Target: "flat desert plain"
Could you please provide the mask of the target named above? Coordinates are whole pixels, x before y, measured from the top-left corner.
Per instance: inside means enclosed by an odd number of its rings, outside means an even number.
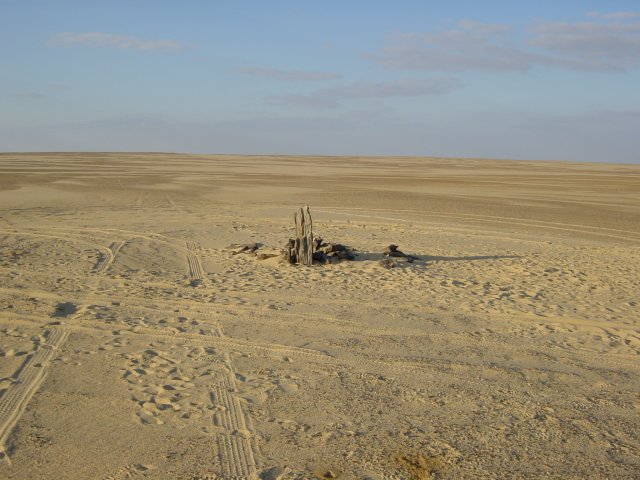
[[[140,154],[0,154],[0,479],[224,479],[639,478],[640,468],[640,166],[625,165],[426,158],[361,158]],[[355,261],[305,267],[230,251],[227,245],[260,242],[271,249],[282,247],[294,233],[294,211],[309,204],[316,236],[357,249]],[[419,259],[388,269],[380,264],[389,243]]]

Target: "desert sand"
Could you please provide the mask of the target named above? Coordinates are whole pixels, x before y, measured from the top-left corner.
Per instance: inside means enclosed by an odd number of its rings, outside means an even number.
[[[421,158],[360,158],[138,154],[40,154],[0,154],[0,479],[221,479],[638,478],[640,461],[640,165]],[[317,236],[356,248],[356,261],[304,267],[229,252],[228,244],[254,242],[280,248],[294,234],[293,213],[301,206],[310,205]],[[420,259],[388,270],[379,264],[386,246],[393,243]]]

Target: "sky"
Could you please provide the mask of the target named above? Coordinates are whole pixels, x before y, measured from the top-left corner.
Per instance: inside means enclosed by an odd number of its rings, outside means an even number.
[[[0,0],[0,151],[155,151],[196,153],[429,156],[640,163],[640,2],[620,0],[489,1],[329,0],[319,1],[169,0]]]

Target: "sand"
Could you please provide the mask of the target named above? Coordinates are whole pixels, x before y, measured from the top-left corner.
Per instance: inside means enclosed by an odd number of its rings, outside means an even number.
[[[0,154],[0,479],[219,479],[638,478],[640,458],[640,166],[425,158],[249,157],[160,154],[41,154]],[[278,248],[294,233],[293,211],[310,204],[316,233],[328,241],[344,243],[359,250],[357,261],[310,267],[294,266],[227,251],[229,243],[259,242]],[[379,265],[385,247],[393,242],[420,260],[388,270]]]

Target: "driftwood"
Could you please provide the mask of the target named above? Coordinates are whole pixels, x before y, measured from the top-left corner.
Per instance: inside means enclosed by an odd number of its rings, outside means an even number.
[[[313,225],[309,207],[305,206],[294,213],[294,218],[297,237],[289,239],[283,249],[261,249],[264,245],[260,243],[238,244],[229,245],[226,249],[231,251],[232,255],[237,255],[241,253],[253,255],[260,260],[276,257],[281,257],[290,264],[312,265],[314,262],[322,264],[334,263],[344,260],[355,260],[356,256],[354,249],[339,243],[325,243],[321,237],[313,238]]]
[[[286,260],[291,264],[296,263],[295,248],[295,239],[290,238],[287,243],[285,247],[286,247],[286,251],[285,256]]]
[[[340,243],[325,243],[321,237],[312,238],[312,222],[309,207],[304,207],[294,214],[296,225],[296,239],[289,239],[284,249],[264,248],[263,243],[233,244],[225,248],[231,251],[232,255],[237,255],[241,253],[255,256],[259,260],[264,260],[279,257],[292,264],[312,265],[313,263],[322,264],[336,263],[345,260],[355,260],[356,256],[355,249]],[[387,258],[380,260],[379,264],[386,269],[392,269],[404,263],[411,263],[420,258],[404,253],[394,244],[390,244],[383,253]]]
[[[265,260],[273,258],[277,258],[284,259],[284,251],[279,248],[271,248],[267,247],[255,252],[255,255],[258,260]]]
[[[309,207],[306,206],[300,209],[294,216],[296,228],[296,238],[294,243],[295,257],[296,263],[311,266],[313,263],[313,249],[314,245],[313,241],[312,222]]]
[[[319,246],[318,250],[319,250],[327,254],[349,251],[349,247],[346,246],[342,244],[336,243],[323,243]]]
[[[395,268],[400,263],[411,263],[419,259],[418,257],[406,254],[398,249],[398,245],[391,244],[384,250],[384,255],[391,258],[382,259],[379,263],[382,267],[389,269]]]
[[[349,260],[355,260],[356,255],[353,249],[345,245],[337,243],[323,243],[322,239],[316,238],[314,242],[317,246],[313,257],[316,262],[321,263],[335,263],[336,261]]]
[[[249,254],[253,254],[264,245],[260,243],[251,243],[247,244],[231,244],[225,248],[232,251],[232,255],[236,255],[242,253]]]
[[[247,244],[232,244],[226,247],[225,250],[230,250],[232,255],[245,254],[254,256],[259,260],[264,260],[277,257],[283,257],[284,253],[282,249],[264,248],[263,243],[251,243]]]
[[[392,244],[387,247],[388,248],[384,251],[384,255],[391,257],[402,257],[406,258],[409,263],[413,262],[413,261],[418,259],[418,257],[406,254],[403,252],[399,250],[397,245]]]

